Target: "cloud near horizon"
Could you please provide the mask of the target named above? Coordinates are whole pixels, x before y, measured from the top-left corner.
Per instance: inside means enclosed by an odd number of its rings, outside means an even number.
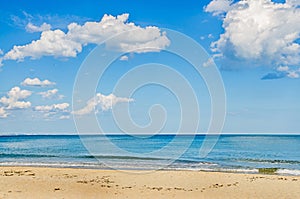
[[[99,22],[93,22],[89,21],[81,25],[74,23],[69,23],[67,33],[60,29],[50,30],[51,27],[47,24],[43,24],[40,28],[31,24],[27,24],[27,29],[30,31],[42,31],[40,38],[25,45],[16,45],[2,57],[1,56],[0,61],[11,60],[22,61],[27,57],[33,59],[37,59],[44,56],[65,57],[76,57],[82,50],[83,46],[90,44],[99,44],[106,41],[106,46],[109,50],[121,51],[122,52],[132,51],[137,53],[150,52],[158,52],[166,47],[170,44],[170,40],[167,38],[166,33],[161,31],[158,27],[152,26],[142,27],[138,26],[131,22],[128,22],[129,14],[124,14],[113,17],[115,16],[105,14]],[[104,41],[107,39],[115,35],[119,35],[112,40]]]
[[[45,112],[51,112],[62,111],[66,111],[69,106],[70,106],[69,103],[63,103],[59,104],[55,104],[51,105],[39,106],[34,107],[35,112],[36,111]]]
[[[37,94],[42,96],[42,98],[47,99],[55,99],[53,98],[57,99],[61,99],[65,97],[63,95],[59,95],[58,93],[58,89],[51,89],[53,90],[49,90],[42,92],[40,92]]]
[[[284,65],[298,67],[299,69],[300,61],[300,25],[299,21],[300,17],[300,1],[288,0],[284,3],[276,3],[269,0],[247,0],[235,2],[228,0],[213,0],[204,8],[206,12],[210,12],[214,15],[219,15],[223,23],[224,33],[220,35],[219,39],[211,44],[211,48],[213,52],[222,55],[221,60],[226,61],[230,60],[223,68],[230,67],[228,63],[233,60],[247,62],[257,66],[267,65],[275,70],[280,66]],[[288,72],[286,76],[292,78],[299,78],[299,70]],[[277,72],[266,77],[267,78],[279,78],[282,76]]]
[[[86,106],[79,110],[73,112],[74,115],[84,115],[92,113],[94,111],[98,112],[98,110],[107,111],[117,104],[120,103],[127,103],[135,101],[131,98],[128,98],[118,97],[113,94],[107,95],[107,96],[100,93],[97,93],[96,96],[91,99],[87,101]]]
[[[45,118],[49,118],[58,117],[58,119],[69,119],[70,115],[70,111],[67,109],[71,106],[70,105],[69,103],[62,103],[58,104],[46,105],[40,106],[36,106],[34,107],[34,111],[35,111],[43,113],[44,117]]]
[[[42,87],[51,86],[57,84],[54,82],[52,82],[46,79],[47,80],[41,80],[38,78],[27,78],[20,84],[23,86],[29,86]]]
[[[22,90],[18,87],[13,87],[7,94],[7,96],[2,96],[4,97],[0,98],[0,103],[4,105],[4,112],[5,110],[18,109],[25,109],[31,107],[31,102],[27,101],[24,101],[24,98],[25,99],[32,95],[32,92],[27,90]],[[2,114],[5,115],[5,112],[4,113],[2,109]]]
[[[8,114],[4,108],[5,107],[0,107],[0,118],[7,118],[9,114]]]

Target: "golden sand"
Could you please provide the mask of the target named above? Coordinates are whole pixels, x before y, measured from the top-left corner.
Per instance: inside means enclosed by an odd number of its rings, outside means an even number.
[[[300,198],[300,177],[271,175],[209,172],[187,171],[154,171],[146,173],[136,173],[128,171],[100,170],[82,169],[15,167],[0,167],[0,198],[99,198],[103,199],[108,198],[128,198],[132,199],[139,198],[234,198]]]

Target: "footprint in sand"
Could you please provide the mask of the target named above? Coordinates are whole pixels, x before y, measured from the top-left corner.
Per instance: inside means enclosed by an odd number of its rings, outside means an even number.
[[[54,191],[57,191],[62,190],[58,187],[54,188]]]
[[[218,188],[223,187],[223,184],[217,184],[219,183],[215,184],[214,184],[208,188]]]
[[[17,170],[15,171],[12,170],[8,171],[4,171],[4,176],[14,176],[15,174],[19,176],[25,176],[23,175],[28,176],[35,176],[35,173],[34,173],[30,170],[21,171]]]
[[[89,182],[85,180],[79,180],[81,181],[77,181],[77,183],[87,184]]]
[[[6,172],[5,170],[4,175],[5,176],[13,176],[15,174],[11,172]]]
[[[236,186],[240,183],[238,182],[233,183],[234,186]]]
[[[131,189],[133,187],[130,186],[128,187],[122,187],[122,189]]]
[[[182,188],[179,188],[175,187],[174,189],[179,191],[184,190],[186,189]]]
[[[287,178],[280,177],[280,178],[277,179],[279,180],[287,180]]]
[[[160,187],[153,187],[152,190],[155,190],[160,191],[164,188]]]

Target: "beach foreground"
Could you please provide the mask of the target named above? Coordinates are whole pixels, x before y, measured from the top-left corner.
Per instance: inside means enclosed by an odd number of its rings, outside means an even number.
[[[216,172],[180,171],[157,171],[146,173],[134,173],[130,171],[99,170],[83,169],[55,168],[12,167],[0,167],[0,198],[102,198],[195,198],[297,198],[300,194],[300,177],[271,175],[251,174],[222,173]]]

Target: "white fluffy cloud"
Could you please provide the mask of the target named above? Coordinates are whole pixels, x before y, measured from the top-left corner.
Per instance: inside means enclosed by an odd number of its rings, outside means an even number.
[[[208,12],[212,12],[214,16],[217,15],[218,15],[228,12],[231,8],[231,6],[230,6],[233,2],[233,0],[215,0],[211,1],[205,8],[205,11]]]
[[[31,106],[31,102],[27,101],[21,101],[31,96],[32,92],[27,90],[22,90],[18,87],[13,87],[7,94],[7,96],[5,96],[0,99],[0,103],[2,103],[5,107],[5,109],[23,109],[28,108]]]
[[[28,23],[25,28],[27,32],[33,33],[34,32],[41,32],[46,31],[51,29],[51,25],[46,23],[44,23],[40,26],[36,26],[31,23]]]
[[[208,58],[206,62],[203,63],[203,67],[209,67],[214,65],[214,61],[213,58]]]
[[[296,78],[294,79],[299,78],[299,73],[296,71],[288,71],[287,77],[292,78]]]
[[[297,70],[293,69],[289,68],[291,67],[285,66],[280,66],[276,69],[279,73],[284,74],[285,74],[285,77],[294,78],[299,78],[300,69]]]
[[[267,74],[260,79],[264,79],[262,80],[277,79],[284,78],[286,77],[294,79],[299,78],[300,69],[291,68],[287,66],[279,66],[274,71]]]
[[[0,118],[7,118],[8,114],[4,108],[5,107],[0,107]]]
[[[70,119],[70,115],[63,115],[58,118],[62,120],[69,119]]]
[[[66,112],[70,105],[67,103],[62,103],[60,104],[55,104],[51,105],[39,106],[34,107],[35,112],[36,111],[45,112]]]
[[[53,90],[49,90],[42,92],[37,93],[42,96],[44,98],[49,99],[54,98],[61,99],[65,96],[62,95],[59,95],[58,93],[58,89],[51,89]]]
[[[13,49],[8,52],[4,55],[3,60],[14,60],[23,61],[25,57],[30,57],[34,60],[43,56],[66,57],[75,57],[79,51],[80,53],[82,49],[81,44],[74,41],[70,40],[67,36],[63,31],[58,29],[52,31],[50,30],[42,32],[39,40],[32,41],[32,43],[21,46],[14,46]]]
[[[134,100],[131,98],[127,98],[117,97],[113,94],[107,95],[107,96],[100,94],[102,93],[97,93],[96,96],[91,99],[87,102],[85,107],[79,110],[73,112],[73,114],[78,115],[83,115],[91,113],[94,111],[96,111],[99,109],[105,111],[109,110],[110,109],[115,105],[118,103],[126,103],[131,102]]]
[[[290,0],[285,3],[275,3],[270,0],[245,0],[230,4],[227,0],[228,4],[224,3],[223,8],[219,7],[221,0],[214,0],[206,7],[206,11],[216,14],[223,12],[226,12],[224,18],[222,18],[223,22],[224,33],[220,35],[220,39],[212,44],[212,50],[223,55],[223,58],[243,60],[260,65],[272,65],[276,68],[281,65],[296,66],[300,64],[300,46],[299,42],[300,36],[300,15],[299,0]],[[290,76],[296,77],[294,74]]]
[[[279,66],[277,69],[277,71],[283,72],[284,71],[289,71],[289,67],[287,66]]]
[[[85,45],[89,43],[94,43],[98,44],[103,42],[107,38],[120,34],[120,36],[115,37],[115,39],[106,41],[107,48],[123,52],[134,50],[136,52],[160,51],[159,49],[163,48],[169,45],[170,43],[169,39],[166,37],[166,33],[162,32],[159,28],[152,26],[148,26],[144,28],[137,26],[133,23],[128,23],[129,14],[123,14],[116,17],[109,15],[104,15],[100,22],[86,22],[83,26],[73,23],[68,26],[68,30],[69,30],[67,34],[69,38],[82,44]],[[135,50],[137,48],[142,48],[138,50]]]
[[[121,56],[120,59],[122,61],[128,61],[129,59],[129,57],[125,55],[123,56]]]
[[[16,46],[4,55],[3,60],[13,60],[22,61],[27,57],[34,59],[44,56],[65,57],[75,57],[81,52],[84,45],[91,44],[98,44],[103,42],[110,37],[114,35],[119,34],[115,39],[106,42],[106,47],[112,50],[121,51],[147,52],[154,51],[160,51],[159,49],[164,48],[170,44],[165,32],[162,32],[159,28],[152,26],[148,26],[143,28],[127,21],[129,16],[128,14],[123,14],[116,17],[109,15],[104,15],[100,22],[87,22],[82,25],[75,23],[68,24],[68,29],[66,33],[60,29],[43,31],[40,38],[26,45]],[[136,48],[140,48],[137,51]]]
[[[43,81],[38,78],[32,78],[34,79],[28,78],[26,78],[21,84],[21,85],[26,86],[32,86],[43,87],[48,86],[55,85],[55,83],[48,80],[43,80]]]
[[[290,5],[299,6],[300,5],[300,1],[298,0],[286,0],[286,3]]]
[[[69,103],[62,103],[60,104],[54,104],[50,105],[36,106],[34,108],[35,111],[43,113],[43,117],[46,119],[56,118],[59,119],[69,119],[70,117],[70,111],[67,109],[70,107]]]

